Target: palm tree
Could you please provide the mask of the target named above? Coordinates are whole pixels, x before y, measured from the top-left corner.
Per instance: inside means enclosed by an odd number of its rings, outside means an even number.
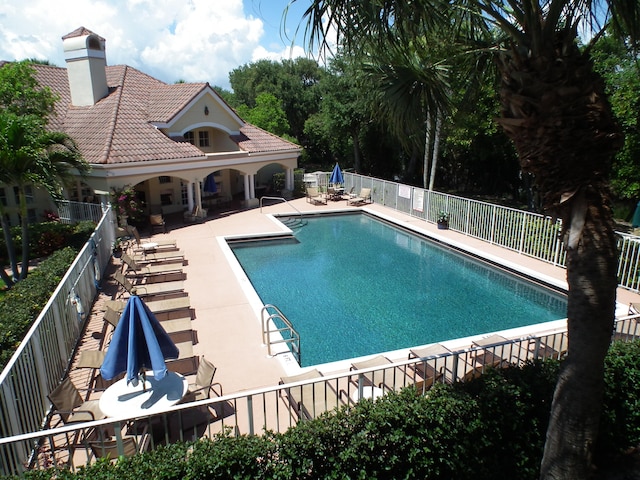
[[[28,225],[26,187],[32,185],[45,189],[56,201],[62,199],[62,190],[74,177],[74,172],[84,176],[89,170],[89,166],[82,158],[73,140],[64,133],[45,131],[42,118],[34,115],[17,115],[3,110],[0,114],[0,183],[16,186],[18,191],[22,238],[22,268],[19,268],[13,240],[10,233],[10,228],[4,212],[4,207],[0,202],[0,218],[9,260],[12,271],[12,278],[4,272],[4,268],[0,269],[0,276],[10,288],[18,280],[25,278],[28,272],[29,256],[29,234]]]
[[[355,48],[368,37],[370,42],[407,44],[435,28],[453,11],[457,17],[448,25],[457,29],[463,42],[476,32],[492,28],[504,38],[491,49],[500,73],[501,113],[499,122],[516,147],[522,170],[533,175],[547,211],[562,219],[567,259],[569,349],[556,386],[541,469],[540,478],[588,478],[593,449],[597,435],[604,387],[603,362],[610,343],[615,309],[617,256],[608,182],[613,158],[621,143],[621,132],[612,115],[601,78],[595,73],[589,55],[589,46],[607,29],[634,42],[640,41],[640,2],[623,0],[453,0],[445,2],[437,0],[360,0],[313,0],[304,15],[307,20],[305,33],[312,48],[318,40],[323,47],[329,37],[336,37],[345,47]],[[592,41],[586,48],[579,48],[579,33]]]

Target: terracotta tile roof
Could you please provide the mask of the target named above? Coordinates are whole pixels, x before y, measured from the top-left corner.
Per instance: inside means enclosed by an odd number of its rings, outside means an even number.
[[[206,83],[182,83],[171,85],[163,84],[150,92],[149,100],[149,121],[165,123],[169,121],[185,107],[197,95],[208,86]]]
[[[238,144],[241,150],[251,152],[266,152],[284,150],[290,150],[296,148],[301,148],[300,146],[285,140],[258,127],[247,123],[240,129],[240,134],[230,136],[231,139]]]
[[[70,38],[78,37],[82,36],[91,35],[95,35],[102,41],[106,40],[104,38],[96,34],[90,30],[82,26],[67,34],[62,37],[63,40]]]
[[[153,126],[152,122],[166,123],[186,107],[188,103],[204,89],[211,88],[205,83],[189,83],[169,85],[128,66],[106,66],[109,94],[94,106],[72,107],[66,68],[35,64],[36,76],[41,85],[50,87],[60,98],[56,106],[56,115],[51,118],[50,127],[67,133],[76,141],[85,159],[92,164],[110,164],[203,157],[203,152],[192,144],[167,137],[163,132]],[[300,147],[247,123],[241,130],[239,138],[231,137],[242,151],[261,152],[288,150]]]

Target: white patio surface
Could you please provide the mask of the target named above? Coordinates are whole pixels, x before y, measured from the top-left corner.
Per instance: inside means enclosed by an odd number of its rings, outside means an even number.
[[[174,238],[179,248],[183,251],[188,264],[183,267],[186,277],[184,285],[195,313],[192,328],[197,331],[198,342],[193,347],[194,355],[203,355],[218,367],[214,380],[222,384],[225,395],[245,390],[276,385],[282,376],[294,374],[296,366],[286,365],[281,356],[269,357],[266,346],[262,344],[260,317],[233,272],[217,240],[221,236],[242,236],[287,231],[286,227],[280,226],[268,214],[297,214],[293,207],[302,213],[351,209],[367,209],[396,220],[399,224],[418,229],[440,239],[506,262],[532,275],[538,275],[546,281],[558,285],[566,285],[566,270],[449,230],[438,230],[436,225],[375,204],[358,207],[348,207],[345,201],[335,202],[329,201],[327,205],[312,205],[302,198],[279,204],[245,210],[211,212],[205,222],[184,224],[181,217],[173,222],[169,219],[169,231],[165,234],[155,234],[152,238]],[[112,298],[113,288],[106,284],[94,305],[86,332],[81,343],[81,349],[103,349],[104,329],[101,307],[105,300]],[[617,289],[621,313],[626,313],[626,306],[632,302],[640,302],[640,296],[624,289]],[[72,378],[78,386],[88,383],[88,369],[71,369]],[[406,359],[406,353],[390,360]],[[114,263],[119,266],[121,261],[114,258]],[[323,371],[324,375],[335,371]]]

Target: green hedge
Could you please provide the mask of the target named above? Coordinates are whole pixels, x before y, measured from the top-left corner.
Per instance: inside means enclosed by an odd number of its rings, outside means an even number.
[[[193,443],[179,443],[130,458],[123,458],[113,463],[103,460],[72,473],[67,470],[49,470],[28,472],[25,476],[31,479],[143,479],[374,479],[378,478],[486,480],[498,478],[537,479],[541,460],[550,406],[559,367],[558,361],[528,363],[522,369],[513,368],[490,372],[478,379],[464,384],[436,385],[425,397],[410,388],[383,396],[374,402],[364,399],[354,407],[299,424],[282,434],[268,432],[264,435],[232,437],[227,433]],[[600,437],[599,460],[604,461],[640,442],[640,378],[640,342],[614,344],[606,362],[607,391]]]
[[[28,226],[29,230],[29,240],[30,258],[40,258],[49,256],[54,252],[66,246],[71,246],[79,251],[95,229],[96,225],[93,221],[83,221],[73,225],[52,221],[31,224]],[[21,261],[22,249],[22,232],[20,226],[11,227],[11,233],[14,243],[18,260]],[[7,264],[6,251],[6,247],[3,235],[0,235],[0,261]]]
[[[46,304],[55,289],[76,257],[78,252],[73,248],[67,247],[53,253],[50,257],[39,264],[38,268],[33,271],[23,280],[19,282],[10,290],[6,294],[4,298],[0,303],[0,371],[3,369],[31,326]]]

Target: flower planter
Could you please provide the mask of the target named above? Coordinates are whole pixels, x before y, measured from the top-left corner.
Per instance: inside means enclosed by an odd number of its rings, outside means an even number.
[[[448,229],[449,225],[448,222],[442,222],[438,221],[437,224],[438,229]]]

